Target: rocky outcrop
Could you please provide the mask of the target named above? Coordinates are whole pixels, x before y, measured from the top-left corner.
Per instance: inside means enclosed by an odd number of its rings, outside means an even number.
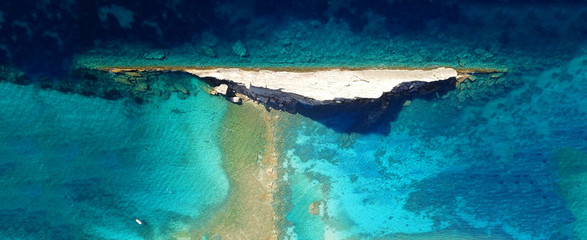
[[[220,84],[220,85],[214,88],[214,91],[219,94],[223,95],[227,95],[228,90],[228,86],[225,84]]]
[[[242,58],[243,57],[247,57],[248,55],[247,49],[246,48],[244,44],[241,40],[238,40],[232,47],[233,53]]]
[[[322,201],[315,201],[313,202],[312,202],[308,209],[310,214],[313,215],[319,215],[320,213],[320,208]]]
[[[231,100],[231,102],[236,104],[240,104],[242,103],[242,99],[240,97],[234,96],[235,97],[230,97],[228,98],[230,102]]]
[[[428,83],[452,79],[457,77],[458,73],[455,69],[442,67],[428,70],[388,69],[374,69],[354,70],[334,69],[310,71],[247,70],[236,68],[196,69],[183,69],[187,72],[202,78],[212,78],[230,83],[233,89],[262,102],[269,102],[273,101],[281,103],[295,101],[314,105],[336,103],[361,99],[376,99],[381,97],[386,93],[398,93],[415,91]]]
[[[217,57],[217,55],[213,48],[209,46],[201,46],[201,48],[200,48],[203,54],[208,57],[213,58]]]
[[[154,51],[150,52],[143,54],[143,58],[147,59],[148,60],[163,60],[166,58],[167,54],[165,51]]]

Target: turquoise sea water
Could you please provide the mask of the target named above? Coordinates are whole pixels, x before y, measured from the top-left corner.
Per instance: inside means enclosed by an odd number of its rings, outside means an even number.
[[[578,55],[572,60],[556,63],[554,67],[530,71],[513,70],[501,78],[480,77],[454,89],[411,99],[410,106],[401,106],[403,101],[392,102],[379,122],[364,124],[368,116],[349,108],[341,112],[317,111],[287,116],[293,124],[282,129],[280,162],[284,183],[290,192],[286,204],[290,206],[283,214],[288,223],[282,229],[286,239],[337,239],[354,238],[373,239],[405,237],[414,234],[457,232],[466,238],[488,236],[492,239],[580,239],[585,233],[576,231],[577,224],[581,224],[581,182],[564,182],[570,172],[560,170],[559,150],[570,148],[583,153],[587,151],[587,97],[585,92],[587,56]],[[0,184],[4,191],[0,195],[0,226],[2,238],[23,239],[164,239],[203,223],[215,211],[206,211],[220,205],[230,190],[227,178],[221,167],[222,155],[218,149],[217,135],[227,102],[199,90],[191,97],[181,100],[174,95],[169,100],[139,104],[129,99],[112,101],[3,82],[0,87],[3,98],[0,102],[2,133],[0,137]],[[319,200],[319,215],[311,215],[307,207]],[[580,190],[567,194],[562,193],[576,185]],[[580,155],[575,164],[582,166],[584,155]]]
[[[445,230],[457,231],[467,238],[475,236],[488,236],[492,239],[554,239],[581,238],[587,236],[584,231],[574,236],[573,229],[577,220],[561,194],[561,189],[568,188],[559,184],[561,176],[558,170],[557,153],[561,148],[573,148],[582,152],[587,152],[587,95],[585,87],[587,80],[587,56],[580,56],[557,67],[534,72],[510,72],[502,84],[490,79],[476,79],[469,88],[451,90],[446,95],[423,99],[413,99],[411,105],[401,109],[395,119],[373,126],[383,130],[368,134],[354,134],[352,125],[340,120],[342,114],[327,114],[310,118],[299,116],[301,123],[287,131],[284,166],[287,170],[286,181],[292,185],[292,211],[286,216],[294,224],[288,228],[288,236],[299,239],[342,239],[348,237],[371,238],[393,238],[404,234],[438,232]],[[308,214],[307,207],[318,199],[325,202],[324,212],[320,218]],[[327,190],[320,188],[315,185],[327,185]]]
[[[0,203],[0,239],[159,239],[172,236],[175,231],[188,229],[205,215],[205,211],[221,203],[229,190],[228,180],[220,166],[221,156],[216,140],[218,130],[227,102],[204,93],[182,101],[173,95],[169,100],[156,104],[138,105],[130,100],[112,101],[37,89],[31,86],[19,86],[7,83],[0,83],[0,123],[2,127],[0,134]],[[143,221],[142,225],[137,224],[136,219]]]

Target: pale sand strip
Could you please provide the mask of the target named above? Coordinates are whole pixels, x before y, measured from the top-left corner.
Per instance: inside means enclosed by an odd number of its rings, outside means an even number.
[[[279,123],[278,118],[282,112],[277,111],[267,112],[262,105],[245,102],[242,106],[230,105],[223,121],[223,127],[219,137],[223,153],[223,166],[230,180],[230,192],[225,202],[217,209],[213,209],[206,214],[208,217],[201,220],[189,233],[184,232],[177,234],[177,239],[201,239],[204,234],[209,240],[218,237],[225,239],[252,239],[273,240],[278,238],[279,232],[277,225],[280,217],[274,207],[280,203],[277,195],[278,187],[277,183],[278,155],[276,148],[275,132]]]
[[[187,72],[203,78],[208,77],[230,81],[250,89],[252,87],[274,90],[297,95],[318,101],[329,101],[353,99],[375,99],[381,97],[385,92],[389,92],[394,88],[405,82],[430,82],[446,80],[457,77],[458,73],[456,69],[441,67],[436,69],[422,70],[394,69],[380,69],[346,70],[337,69],[321,70],[310,72],[261,70],[245,70],[237,68],[193,69],[183,69]]]

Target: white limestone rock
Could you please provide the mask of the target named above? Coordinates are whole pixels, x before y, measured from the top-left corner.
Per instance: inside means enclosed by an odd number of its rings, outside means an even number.
[[[239,97],[230,97],[229,100],[230,101],[236,104],[238,104],[242,103],[242,99]]]
[[[214,88],[214,91],[217,93],[222,95],[226,95],[228,90],[228,86],[226,84],[222,84]]]
[[[458,73],[455,69],[442,67],[434,69],[424,70],[389,69],[345,70],[338,69],[322,70],[307,72],[279,71],[267,70],[246,70],[235,68],[197,69],[185,69],[186,72],[202,77],[210,77],[235,83],[260,96],[267,96],[267,90],[284,93],[295,97],[299,100],[308,100],[315,103],[329,103],[337,100],[374,99],[380,98],[384,93],[389,92],[403,83],[416,82],[422,83],[446,80],[456,77]]]

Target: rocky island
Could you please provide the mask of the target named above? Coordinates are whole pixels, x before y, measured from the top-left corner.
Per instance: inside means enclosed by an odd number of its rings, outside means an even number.
[[[264,70],[247,70],[236,68],[197,69],[185,69],[184,71],[195,75],[201,78],[213,78],[225,82],[238,92],[264,102],[272,97],[281,101],[291,99],[308,104],[322,104],[337,103],[359,99],[378,99],[385,93],[398,93],[406,91],[416,90],[427,83],[454,79],[458,76],[458,72],[451,68],[441,67],[427,70],[389,69],[361,69],[357,70],[349,69],[330,69],[310,71]]]
[[[447,67],[441,67],[426,69],[370,68],[248,68],[226,67],[166,67],[158,66],[146,67],[100,67],[99,70],[108,72],[124,78],[131,84],[140,84],[144,81],[151,89],[148,78],[144,76],[167,72],[184,72],[198,77],[214,88],[213,94],[225,95],[228,100],[239,104],[242,98],[247,98],[279,108],[292,106],[296,103],[301,103],[309,105],[320,105],[379,99],[385,96],[431,92],[448,83],[458,83],[468,78],[470,74],[477,73],[499,72],[501,70],[489,69],[459,69]]]

